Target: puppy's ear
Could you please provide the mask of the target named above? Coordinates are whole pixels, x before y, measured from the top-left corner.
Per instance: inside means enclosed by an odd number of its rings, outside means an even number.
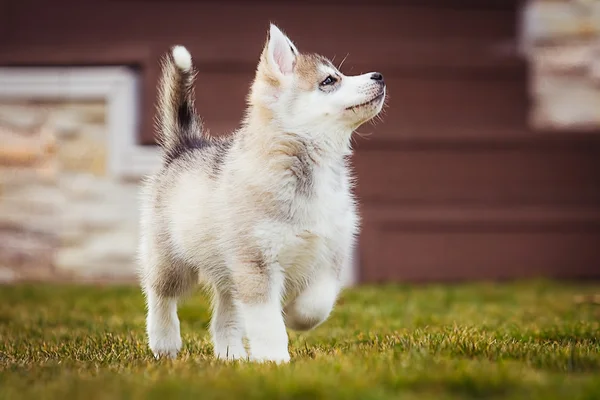
[[[293,73],[296,62],[296,58],[298,54],[298,50],[291,40],[275,25],[271,23],[265,51],[266,60],[275,73],[285,76]]]

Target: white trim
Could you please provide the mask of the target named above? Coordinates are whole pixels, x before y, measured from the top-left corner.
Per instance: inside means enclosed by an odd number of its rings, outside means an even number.
[[[137,136],[140,125],[139,110],[139,86],[137,74],[126,67],[2,67],[0,71],[0,98],[19,99],[103,99],[107,102],[108,160],[109,175],[118,178],[138,178],[155,170],[160,164],[159,154],[155,146],[142,146],[137,144]]]

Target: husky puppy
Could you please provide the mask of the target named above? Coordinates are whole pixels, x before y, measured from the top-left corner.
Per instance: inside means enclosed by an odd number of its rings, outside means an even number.
[[[210,327],[215,356],[224,359],[246,359],[251,361],[284,363],[290,360],[286,327],[297,330],[311,330],[328,318],[341,288],[341,272],[350,265],[359,223],[348,162],[353,131],[379,114],[385,102],[386,88],[382,74],[374,72],[353,76],[345,76],[328,60],[320,55],[300,53],[292,41],[277,27],[271,24],[247,99],[247,109],[240,128],[231,135],[210,137],[195,110],[193,90],[196,72],[189,52],[183,46],[175,46],[163,59],[157,111],[157,133],[163,156],[161,170],[144,180],[142,190],[139,274],[147,305],[147,332],[150,348],[156,357],[176,357],[182,345],[177,308],[178,301],[200,282],[211,288],[213,311]]]

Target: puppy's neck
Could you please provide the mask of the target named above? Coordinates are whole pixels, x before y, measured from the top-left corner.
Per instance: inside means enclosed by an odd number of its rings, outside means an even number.
[[[242,130],[246,139],[258,148],[265,149],[287,145],[300,145],[313,152],[316,157],[324,163],[337,162],[352,154],[351,141],[352,130],[338,131],[325,127],[286,127],[284,123],[277,120],[270,109],[264,106],[251,106],[247,111]]]

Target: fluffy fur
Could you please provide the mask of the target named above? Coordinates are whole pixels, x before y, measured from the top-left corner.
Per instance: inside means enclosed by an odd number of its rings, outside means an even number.
[[[196,114],[193,95],[195,72],[190,54],[183,46],[177,46],[164,58],[157,110],[157,133],[163,152],[163,166],[159,172],[145,180],[143,187],[139,268],[141,284],[147,303],[147,333],[150,347],[156,357],[175,357],[182,346],[177,309],[177,302],[200,282],[213,290],[213,314],[210,327],[216,357],[281,362],[289,361],[287,328],[302,330],[313,329],[328,318],[341,288],[341,272],[350,265],[359,223],[347,158],[351,153],[351,138],[354,130],[380,113],[386,94],[383,78],[379,73],[344,76],[323,56],[300,53],[291,40],[276,26],[271,25],[248,97],[247,112],[239,130],[228,136],[212,137],[203,129],[201,118]],[[243,343],[244,336],[248,341],[248,350]]]

